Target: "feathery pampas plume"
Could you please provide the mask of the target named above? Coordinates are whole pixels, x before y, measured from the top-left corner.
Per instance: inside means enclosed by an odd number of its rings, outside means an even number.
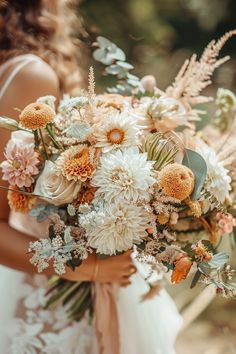
[[[166,94],[177,99],[182,99],[186,106],[200,103],[209,102],[211,99],[211,97],[201,96],[200,93],[204,88],[211,84],[211,77],[215,69],[224,63],[229,60],[230,56],[226,56],[218,60],[219,53],[222,48],[227,41],[234,35],[236,35],[236,30],[232,30],[223,35],[217,42],[215,40],[211,41],[205,49],[202,55],[198,61],[197,59],[197,55],[193,54],[191,58],[185,61],[179,72],[176,77],[174,83],[166,89]]]

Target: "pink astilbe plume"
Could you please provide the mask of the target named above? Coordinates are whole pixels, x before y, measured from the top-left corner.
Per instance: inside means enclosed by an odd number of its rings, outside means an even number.
[[[197,59],[197,55],[193,54],[191,58],[185,61],[179,72],[176,77],[174,83],[166,89],[167,95],[173,97],[177,99],[182,99],[186,105],[190,105],[202,103],[210,101],[211,99],[210,97],[202,96],[200,94],[202,90],[206,87],[211,84],[211,77],[215,69],[230,59],[228,55],[218,60],[219,53],[225,43],[234,35],[236,35],[236,30],[232,30],[223,35],[217,42],[215,40],[211,41],[205,49],[202,55],[198,61]]]
[[[28,145],[24,146],[20,144],[16,144],[11,141],[7,145],[5,154],[6,160],[1,163],[0,167],[2,168],[3,176],[3,180],[7,180],[10,185],[16,186],[20,188],[25,187],[30,187],[34,181],[33,176],[39,173],[37,166],[39,162],[38,153],[34,151],[33,145]]]

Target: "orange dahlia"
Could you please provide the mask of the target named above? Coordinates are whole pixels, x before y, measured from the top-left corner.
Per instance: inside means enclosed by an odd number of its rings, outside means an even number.
[[[187,167],[177,163],[173,163],[166,166],[161,170],[159,175],[160,185],[163,188],[164,192],[167,196],[175,198],[181,201],[185,199],[190,196],[193,191],[194,187],[195,178],[193,172]]]
[[[35,197],[29,195],[23,194],[16,188],[14,189],[16,190],[9,190],[7,196],[9,205],[12,210],[23,213],[26,213],[35,205],[36,199]]]
[[[56,161],[56,165],[58,169],[67,180],[81,181],[83,182],[87,180],[88,178],[92,178],[94,172],[96,168],[97,160],[98,150],[92,147],[88,147],[85,145],[78,145],[76,146],[72,146],[67,150],[61,154],[59,158]]]
[[[34,130],[38,129],[43,128],[49,123],[53,122],[53,121],[55,117],[55,111],[48,105],[43,103],[39,103],[35,102],[35,103],[30,104],[25,107],[19,116],[20,124],[21,122],[22,126],[28,129]]]
[[[175,261],[174,266],[175,266],[173,271],[172,273],[171,280],[173,284],[175,284],[179,283],[186,278],[192,266],[192,262],[190,258],[188,256],[184,256],[182,255]]]

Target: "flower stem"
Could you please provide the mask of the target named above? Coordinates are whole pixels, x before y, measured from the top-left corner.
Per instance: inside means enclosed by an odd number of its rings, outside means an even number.
[[[48,125],[47,124],[46,129],[47,131],[49,136],[51,139],[53,143],[56,148],[64,150],[63,146],[61,145],[63,144],[58,143],[55,138],[54,135],[54,134],[50,126]]]
[[[39,129],[39,132],[41,139],[44,149],[47,161],[48,159],[49,161],[49,157],[47,151],[46,145],[43,137],[42,131],[43,130]]]

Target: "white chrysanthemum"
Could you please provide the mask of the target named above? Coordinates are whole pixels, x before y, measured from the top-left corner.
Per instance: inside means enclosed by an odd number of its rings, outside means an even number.
[[[115,204],[106,204],[102,210],[85,215],[81,215],[79,220],[82,227],[84,227],[87,233],[88,241],[89,246],[94,247],[100,254],[112,255],[132,248],[133,244],[139,244],[147,235],[146,229],[149,227],[149,216],[145,209],[141,206],[126,204]]]
[[[142,199],[149,200],[148,188],[156,181],[152,176],[152,167],[153,163],[147,160],[147,153],[139,153],[138,149],[134,148],[129,148],[122,151],[119,150],[106,154],[101,157],[100,166],[95,173],[92,180],[92,185],[99,188],[96,195],[103,194],[105,199],[111,202],[115,199],[122,201],[131,201],[136,202]]]
[[[222,162],[218,158],[214,150],[204,144],[202,144],[197,150],[202,156],[205,160],[207,165],[207,177],[205,185],[205,189],[210,193],[216,198],[218,202],[223,203],[228,196],[231,189],[230,182],[231,184],[231,179],[226,168],[224,167]]]
[[[139,130],[133,117],[129,116],[125,112],[121,114],[119,113],[111,115],[97,127],[94,135],[97,142],[95,146],[102,148],[105,153],[118,148],[125,148],[138,145]]]

